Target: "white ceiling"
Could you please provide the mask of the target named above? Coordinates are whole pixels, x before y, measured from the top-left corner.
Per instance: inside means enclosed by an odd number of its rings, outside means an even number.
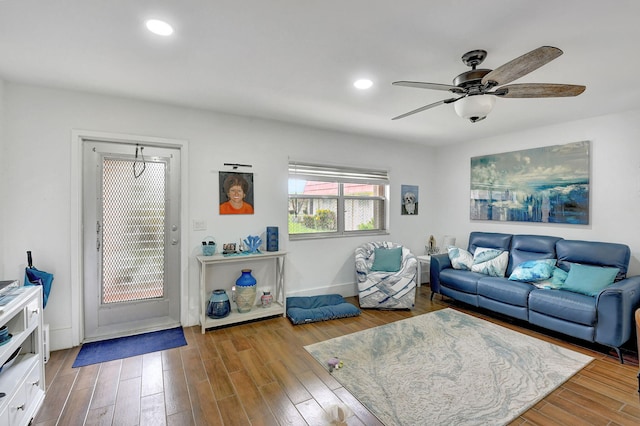
[[[432,145],[442,145],[640,107],[640,87],[637,77],[640,67],[640,53],[635,51],[640,39],[640,2],[636,0],[534,0],[191,0],[0,0],[0,78],[8,81],[93,92],[251,116]],[[489,55],[481,67],[493,69],[541,45],[559,46],[565,54],[516,82],[570,83],[587,85],[586,93],[574,98],[536,99],[497,99],[495,108],[486,120],[473,124],[456,116],[452,105],[444,105],[395,122],[390,118],[426,104],[451,97],[451,93],[391,86],[393,80],[413,80],[449,84],[456,75],[469,69],[459,60],[463,53],[475,49],[486,49]],[[165,19],[176,28],[172,38],[161,38],[148,32],[143,25],[147,18]],[[368,92],[354,89],[353,80],[367,76],[375,85]]]

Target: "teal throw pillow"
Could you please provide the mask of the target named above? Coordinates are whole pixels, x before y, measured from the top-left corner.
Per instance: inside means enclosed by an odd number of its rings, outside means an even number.
[[[574,263],[572,263],[566,279],[561,289],[579,293],[591,296],[596,296],[602,290],[613,283],[619,271],[618,268],[591,266]]]
[[[370,271],[398,272],[401,268],[402,258],[402,247],[395,248],[374,248],[374,261]]]
[[[447,249],[449,258],[453,268],[460,270],[471,270],[473,263],[473,256],[467,251],[463,249],[453,246],[449,246]]]
[[[556,261],[555,259],[539,259],[535,260],[530,260],[518,264],[509,277],[509,280],[527,282],[546,280],[552,276]]]

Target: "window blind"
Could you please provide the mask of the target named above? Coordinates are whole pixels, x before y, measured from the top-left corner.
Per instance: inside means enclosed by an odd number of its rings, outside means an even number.
[[[389,180],[388,171],[384,170],[367,169],[361,168],[338,166],[330,166],[303,162],[289,161],[289,174],[291,178],[305,180],[326,181],[331,182],[381,184],[388,184]]]

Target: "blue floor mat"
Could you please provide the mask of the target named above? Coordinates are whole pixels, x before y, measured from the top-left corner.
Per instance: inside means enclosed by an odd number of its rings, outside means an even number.
[[[187,345],[182,327],[177,327],[172,329],[164,330],[136,335],[83,344],[72,367],[74,368],[113,360],[120,359]]]

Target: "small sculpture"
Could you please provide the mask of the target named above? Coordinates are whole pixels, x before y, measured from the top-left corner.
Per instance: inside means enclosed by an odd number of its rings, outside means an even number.
[[[251,253],[257,253],[259,250],[260,245],[261,247],[262,242],[261,238],[258,236],[253,236],[249,235],[243,242],[244,242],[245,250]]]

